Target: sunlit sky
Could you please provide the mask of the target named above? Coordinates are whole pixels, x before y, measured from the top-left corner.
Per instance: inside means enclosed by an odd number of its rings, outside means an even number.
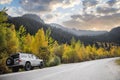
[[[120,0],[0,0],[0,9],[2,9],[4,7],[8,8],[8,9],[7,13],[11,16],[15,17],[17,16],[21,16],[21,15],[30,13],[31,14],[36,14],[40,16],[46,23],[56,23],[64,26],[70,28],[80,29],[85,30],[109,30],[115,27],[120,25]]]

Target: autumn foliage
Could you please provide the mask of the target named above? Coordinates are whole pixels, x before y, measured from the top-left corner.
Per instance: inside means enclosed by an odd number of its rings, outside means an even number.
[[[76,41],[73,37],[71,40],[71,44],[60,44],[50,36],[51,32],[49,28],[47,31],[42,30],[44,29],[39,29],[37,33],[35,35],[31,35],[28,33],[26,33],[24,26],[21,26],[19,30],[17,31],[16,32],[14,24],[9,24],[5,21],[7,21],[7,15],[5,15],[5,10],[4,10],[0,12],[0,16],[3,16],[1,17],[0,18],[0,70],[4,70],[4,72],[8,72],[10,70],[6,67],[5,62],[6,58],[11,54],[13,54],[17,52],[23,52],[33,54],[37,56],[45,61],[46,66],[54,66],[60,64],[61,62],[64,63],[71,63],[84,61],[98,59],[112,57],[120,56],[120,47],[118,46],[110,46],[110,48],[109,50],[102,47],[97,47],[97,49],[95,45],[92,45],[84,46],[84,44],[79,41]]]

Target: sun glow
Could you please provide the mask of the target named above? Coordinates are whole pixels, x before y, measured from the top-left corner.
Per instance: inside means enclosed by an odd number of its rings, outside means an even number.
[[[95,31],[99,30],[95,27],[93,28],[91,29]]]

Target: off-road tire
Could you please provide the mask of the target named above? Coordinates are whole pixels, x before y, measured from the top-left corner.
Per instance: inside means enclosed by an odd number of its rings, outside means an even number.
[[[40,62],[39,68],[42,69],[40,68],[44,68],[44,62]]]
[[[28,71],[32,69],[31,63],[30,62],[26,62],[25,67],[24,66],[25,71]]]
[[[14,64],[14,61],[12,57],[8,58],[6,61],[6,65],[9,66]]]

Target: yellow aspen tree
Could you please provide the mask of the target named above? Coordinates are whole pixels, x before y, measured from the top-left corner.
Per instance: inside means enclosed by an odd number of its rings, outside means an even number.
[[[34,54],[35,54],[41,58],[45,61],[48,61],[50,56],[50,53],[48,47],[48,42],[45,38],[44,30],[43,29],[39,29],[37,33],[35,35],[33,46],[34,50],[33,48],[34,52]]]
[[[7,28],[6,36],[7,46],[7,51],[9,54],[14,53],[19,51],[19,41],[17,36],[16,33],[14,26],[13,24],[10,28]]]
[[[75,50],[77,54],[75,54],[79,57],[79,61],[82,61],[83,59],[84,49],[81,43],[79,42],[81,41],[77,41],[75,45]]]
[[[48,45],[48,43],[46,39],[45,38],[44,30],[43,29],[39,29],[37,33],[35,35],[34,44],[34,48],[36,48],[35,53],[38,54],[39,54],[39,49],[42,47],[47,47]]]
[[[32,40],[32,36],[29,34],[27,34],[24,40],[23,47],[23,52],[27,52],[31,53],[32,52],[31,48]]]

